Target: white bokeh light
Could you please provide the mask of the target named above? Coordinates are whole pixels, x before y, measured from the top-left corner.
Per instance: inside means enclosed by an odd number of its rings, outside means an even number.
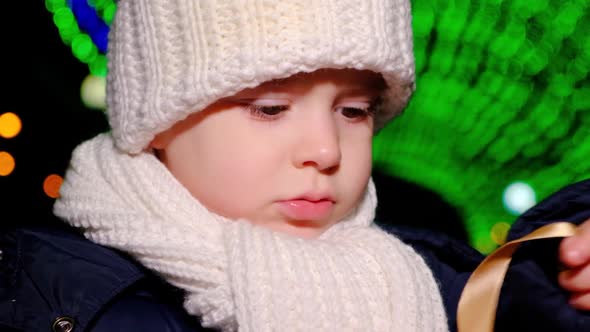
[[[536,196],[535,192],[531,186],[527,183],[518,181],[513,183],[506,187],[503,196],[503,202],[505,207],[511,214],[515,215],[519,215],[521,214],[536,204]]]
[[[81,87],[81,98],[83,102],[86,106],[90,108],[103,110],[106,109],[106,82],[105,77],[96,76],[92,75],[88,75],[83,81]]]

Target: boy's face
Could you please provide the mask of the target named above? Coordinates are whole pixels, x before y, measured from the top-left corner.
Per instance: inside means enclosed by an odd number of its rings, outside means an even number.
[[[371,172],[373,124],[372,111],[385,86],[380,75],[368,71],[346,70],[321,70],[310,74],[298,74],[282,80],[269,82],[218,101],[201,112],[196,113],[156,137],[152,143],[160,159],[177,179],[208,209],[220,215],[233,219],[243,218],[268,228],[302,237],[315,237],[350,213],[363,196]]]

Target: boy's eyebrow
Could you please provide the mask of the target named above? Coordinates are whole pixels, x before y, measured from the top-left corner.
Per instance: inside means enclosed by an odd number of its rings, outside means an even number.
[[[380,96],[387,90],[378,86],[369,86],[361,84],[352,84],[344,87],[338,92],[338,95],[343,96],[367,96],[371,98]],[[270,84],[251,89],[245,90],[233,96],[224,98],[221,99],[233,99],[237,97],[243,100],[250,100],[257,99],[254,97],[250,97],[252,92],[255,96],[260,88],[266,93],[277,93],[279,94],[286,91],[292,91],[289,87],[289,82],[282,82],[279,84]]]
[[[275,91],[278,92],[283,91],[287,89],[291,86],[296,83],[296,81],[292,79],[291,80],[287,78],[282,78],[284,79],[277,79],[264,83],[258,87],[265,90]]]
[[[374,95],[380,95],[386,90],[383,88],[379,88],[371,86],[357,85],[346,88],[345,88],[342,93],[344,94],[359,95],[367,95],[365,94]]]
[[[344,89],[348,92],[356,92],[360,93],[373,92],[381,93],[387,89],[387,85],[383,82],[379,80],[371,80],[367,82],[354,82],[346,85]],[[270,81],[263,84],[259,87],[263,87],[267,89],[276,89],[278,90],[283,89],[292,84],[296,84],[302,80],[305,80],[305,78],[296,78],[294,79],[284,78]]]
[[[263,90],[267,92],[280,92],[286,90],[290,90],[294,87],[299,86],[298,89],[301,88],[301,83],[306,81],[310,77],[315,75],[318,73],[313,72],[311,73],[302,73],[283,78],[274,79],[263,83],[255,87],[246,89],[240,92],[243,93],[253,92],[255,93],[260,90]],[[381,76],[377,77],[365,77],[361,78],[357,81],[348,82],[343,89],[347,94],[359,94],[382,95],[387,89],[387,85]]]

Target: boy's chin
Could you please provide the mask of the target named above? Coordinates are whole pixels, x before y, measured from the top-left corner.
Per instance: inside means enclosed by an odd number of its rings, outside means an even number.
[[[282,220],[278,222],[259,224],[261,226],[272,230],[281,233],[289,234],[290,235],[301,238],[310,239],[317,238],[334,223],[329,220],[316,220],[312,221],[304,220]]]

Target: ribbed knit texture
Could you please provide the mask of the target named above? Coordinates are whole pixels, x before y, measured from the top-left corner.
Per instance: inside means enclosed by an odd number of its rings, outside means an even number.
[[[186,290],[185,308],[189,313],[201,317],[203,325],[226,331],[371,331],[430,332],[447,331],[447,323],[439,291],[432,274],[421,257],[395,237],[379,229],[372,221],[377,202],[374,184],[370,180],[363,200],[351,214],[315,239],[304,239],[268,230],[243,220],[232,221],[210,212],[195,199],[152,154],[145,152],[135,156],[116,149],[110,134],[102,134],[76,147],[53,212],[74,226],[82,228],[86,237],[97,243],[125,251],[178,287]]]
[[[107,111],[117,146],[126,152],[137,153],[147,146],[154,136],[190,114],[201,110],[218,99],[273,79],[284,78],[300,72],[310,72],[323,68],[346,68],[371,70],[382,74],[389,88],[385,96],[383,106],[376,116],[376,129],[381,127],[405,106],[414,88],[414,63],[410,5],[409,0],[260,0],[253,1],[226,0],[120,0],[115,18],[109,36],[107,90]]]

